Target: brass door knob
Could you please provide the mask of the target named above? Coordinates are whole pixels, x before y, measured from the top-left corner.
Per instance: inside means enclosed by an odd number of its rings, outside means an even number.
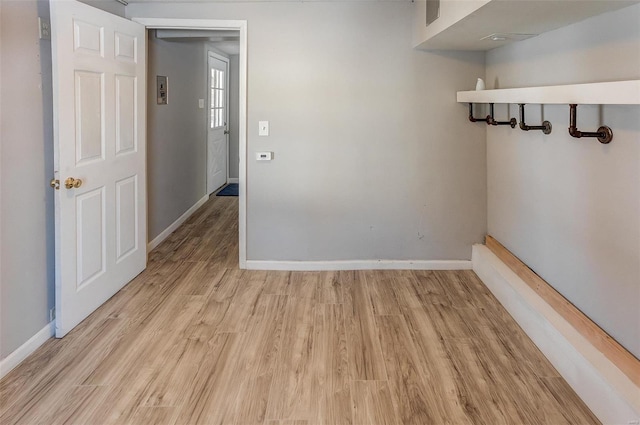
[[[70,177],[65,180],[65,186],[67,189],[78,188],[82,185],[82,180],[80,179],[76,179],[72,177]]]
[[[50,186],[56,190],[59,190],[60,186],[60,181],[57,179],[52,179],[50,182]]]

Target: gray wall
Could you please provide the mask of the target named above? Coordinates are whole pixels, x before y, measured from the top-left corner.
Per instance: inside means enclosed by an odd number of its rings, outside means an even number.
[[[531,105],[527,110],[527,119],[533,125],[541,119],[541,114],[554,125],[551,136],[505,128],[487,129],[488,153],[488,231],[635,355],[640,357],[640,182],[640,106],[578,106],[578,128],[583,131],[594,131],[602,124],[610,126],[614,133],[614,141],[607,147],[592,139],[572,139],[567,132],[569,114],[567,105],[547,106]],[[633,6],[518,43],[488,52],[486,73],[489,89],[497,83],[503,88],[512,87],[640,79],[640,6]],[[505,106],[497,106],[496,112],[506,118]],[[516,116],[517,108],[511,105],[511,116]]]
[[[229,137],[229,168],[228,173],[230,178],[238,178],[239,174],[239,90],[239,55],[231,55],[229,65],[229,128],[230,132]]]
[[[148,189],[148,240],[152,240],[162,232],[206,194],[206,108],[202,109],[198,108],[198,99],[207,99],[205,50],[203,42],[176,42],[156,39],[153,31],[149,31],[148,56],[148,111],[147,120],[148,126],[147,149]],[[157,105],[156,100],[156,75],[168,76],[168,105]]]
[[[132,3],[127,9],[127,16],[247,19],[249,31],[248,120],[248,236],[247,257],[251,260],[310,260],[407,259],[430,260],[469,259],[473,242],[480,242],[486,231],[486,176],[484,127],[466,122],[466,106],[455,102],[455,90],[474,86],[477,76],[484,76],[484,53],[428,53],[411,50],[411,4],[407,2],[336,2],[270,3]],[[255,163],[255,151],[275,151],[275,161]],[[257,137],[257,121],[271,121],[271,136]]]
[[[0,31],[1,55],[0,101],[1,105],[0,132],[1,147],[0,186],[1,214],[0,219],[1,249],[0,294],[0,355],[3,359],[48,324],[48,311],[54,304],[53,190],[47,184],[53,173],[53,158],[51,92],[51,47],[49,41],[38,41],[37,16],[49,17],[48,3],[31,1],[2,1]]]

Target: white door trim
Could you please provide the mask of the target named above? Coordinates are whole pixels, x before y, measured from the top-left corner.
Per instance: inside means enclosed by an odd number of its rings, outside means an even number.
[[[133,21],[142,24],[148,29],[173,29],[238,30],[240,34],[239,77],[239,178],[239,268],[246,269],[246,234],[247,230],[246,221],[246,208],[247,154],[247,58],[248,54],[247,33],[247,20],[241,20],[182,19],[163,18],[131,17]]]

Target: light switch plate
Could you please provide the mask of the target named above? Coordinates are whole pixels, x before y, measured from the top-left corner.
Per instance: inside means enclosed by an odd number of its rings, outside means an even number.
[[[269,136],[269,121],[259,121],[259,136]]]
[[[271,161],[273,158],[273,152],[256,152],[256,160],[259,161]]]
[[[162,76],[158,75],[157,78],[157,105],[168,105],[168,79],[166,76]]]
[[[205,104],[205,100],[203,99],[198,99],[198,106],[200,109],[204,109]]]

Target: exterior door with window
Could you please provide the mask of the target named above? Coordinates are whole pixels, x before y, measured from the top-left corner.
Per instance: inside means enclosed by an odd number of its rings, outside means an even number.
[[[207,140],[207,190],[210,195],[227,182],[228,140],[228,129],[227,125],[228,119],[227,107],[228,103],[228,59],[209,51],[208,56],[209,103],[209,120]]]

